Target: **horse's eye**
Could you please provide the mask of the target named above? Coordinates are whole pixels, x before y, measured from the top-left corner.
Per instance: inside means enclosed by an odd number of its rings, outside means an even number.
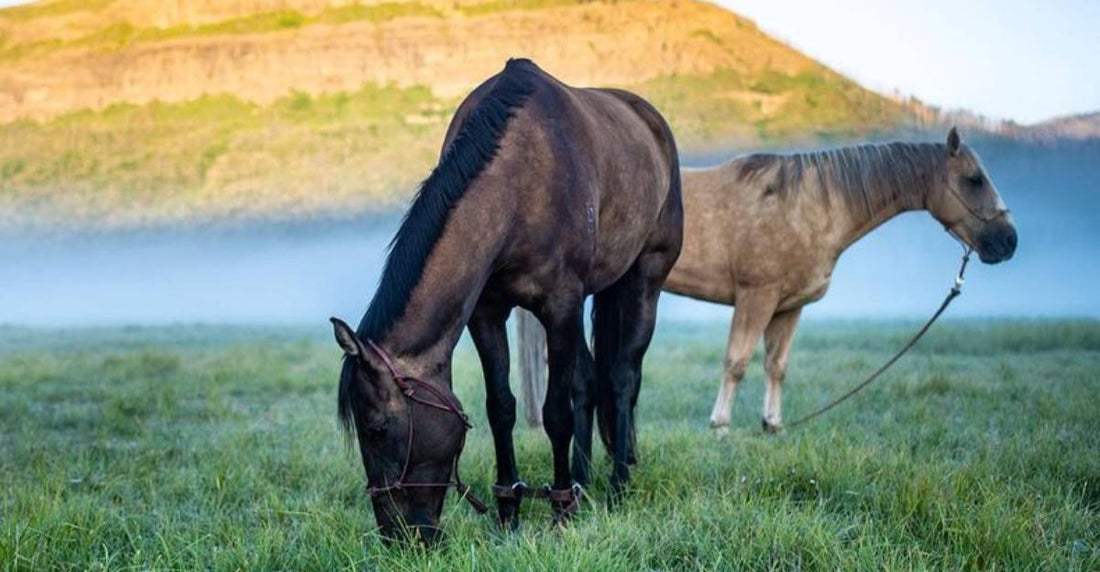
[[[972,175],[966,178],[972,186],[977,187],[981,186],[983,183],[983,178],[981,174],[975,174],[977,175]]]
[[[385,422],[378,422],[370,425],[365,429],[368,437],[373,440],[377,440],[382,438],[385,435],[387,427]]]

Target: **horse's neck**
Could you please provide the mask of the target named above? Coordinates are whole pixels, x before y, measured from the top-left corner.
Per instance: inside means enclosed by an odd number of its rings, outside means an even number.
[[[892,198],[876,203],[872,209],[858,208],[840,199],[843,191],[835,188],[829,189],[834,209],[832,238],[837,256],[857,241],[887,221],[904,212],[922,210],[926,209],[926,198],[930,190],[931,182],[938,177],[938,173],[930,173],[923,177],[914,179],[906,188],[906,192],[892,196],[884,191],[879,196]],[[828,182],[830,186],[836,182]],[[872,192],[880,192],[877,188]]]
[[[863,213],[847,210],[838,222],[834,238],[838,254],[846,249],[879,226],[898,215],[904,212],[924,209],[923,205],[906,200],[899,200],[885,204],[869,213]]]
[[[435,245],[423,269],[420,280],[411,293],[407,307],[400,318],[396,320],[384,339],[383,345],[395,355],[404,373],[428,379],[446,379],[449,385],[451,356],[477,301],[494,262],[497,252],[493,229],[479,228],[478,220],[467,220],[460,216],[452,216],[443,235]]]

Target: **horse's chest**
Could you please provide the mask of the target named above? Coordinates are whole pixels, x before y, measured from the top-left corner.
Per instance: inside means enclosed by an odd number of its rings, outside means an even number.
[[[789,283],[779,305],[779,310],[787,310],[797,308],[817,301],[824,297],[828,289],[831,279],[831,268],[814,268]]]

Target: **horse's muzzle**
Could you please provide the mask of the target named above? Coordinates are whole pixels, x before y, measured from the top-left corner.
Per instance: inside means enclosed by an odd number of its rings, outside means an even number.
[[[987,264],[994,264],[1006,261],[1012,258],[1017,247],[1018,238],[1015,226],[1002,220],[989,224],[979,237],[977,250],[981,261]]]

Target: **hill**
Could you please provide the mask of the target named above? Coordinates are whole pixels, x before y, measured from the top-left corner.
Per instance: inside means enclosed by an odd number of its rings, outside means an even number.
[[[652,100],[670,120],[685,150],[848,137],[893,130],[914,116],[906,105],[869,91],[759,31],[752,22],[712,5],[691,0],[591,2],[560,0],[467,0],[358,3],[336,0],[182,0],[168,3],[145,0],[49,0],[0,12],[0,227],[75,225],[126,227],[224,219],[325,217],[388,207],[405,199],[434,162],[447,120],[464,94],[513,56],[529,56],[549,72],[574,85],[618,86],[634,90]]]
[[[1049,120],[1026,126],[1015,126],[1013,132],[1017,137],[1042,140],[1061,139],[1100,139],[1100,112],[1095,112],[1054,118]]]

